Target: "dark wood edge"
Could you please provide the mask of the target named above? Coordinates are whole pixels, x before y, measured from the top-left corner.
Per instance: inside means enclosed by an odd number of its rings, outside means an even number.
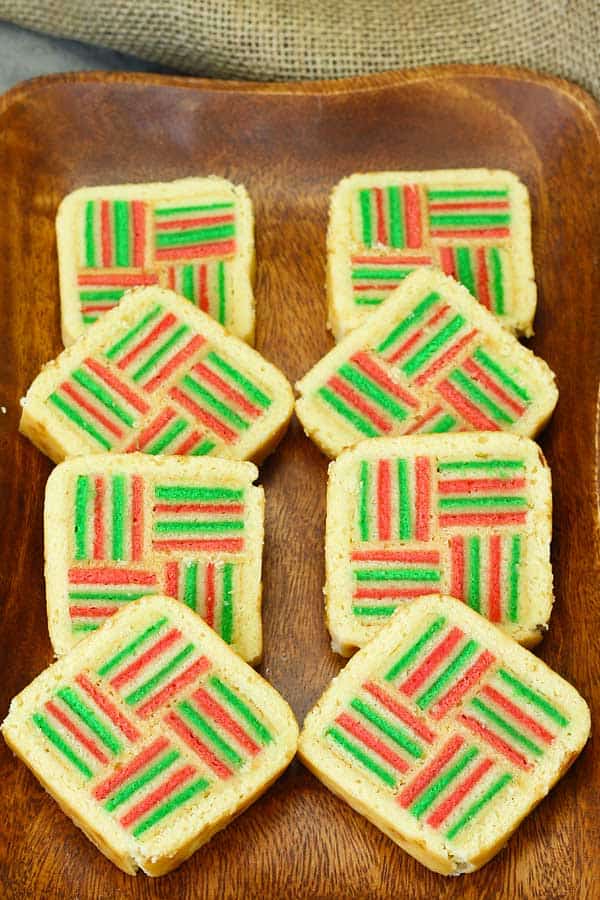
[[[122,84],[140,84],[224,92],[229,91],[275,95],[297,94],[301,95],[326,94],[330,95],[385,89],[408,83],[457,77],[492,78],[534,83],[562,93],[578,106],[590,120],[600,141],[600,106],[593,96],[582,87],[565,79],[537,72],[524,67],[466,64],[455,64],[386,71],[376,74],[329,80],[278,82],[240,81],[141,73],[93,71],[58,73],[41,76],[18,83],[0,97],[0,116],[11,105],[36,92],[59,83],[90,84],[99,83]]]

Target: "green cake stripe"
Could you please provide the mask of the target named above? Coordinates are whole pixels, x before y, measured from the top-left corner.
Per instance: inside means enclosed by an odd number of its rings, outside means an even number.
[[[516,469],[525,469],[525,462],[521,460],[501,459],[494,459],[492,460],[469,460],[438,462],[438,470],[440,471],[472,469],[479,470],[493,471],[505,469],[513,470]]]
[[[505,787],[512,779],[511,773],[505,773],[493,783],[490,787],[476,802],[472,804],[450,829],[446,833],[446,838],[450,840],[454,838],[481,810],[485,806]]]
[[[569,720],[543,697],[524,684],[511,674],[504,669],[500,669],[497,674],[520,695],[536,706],[544,712],[558,724],[564,727],[568,724]]]
[[[125,335],[110,348],[105,353],[108,359],[112,359],[120,354],[137,336],[144,328],[160,315],[162,308],[160,305],[156,305],[153,309],[148,312],[138,323],[125,333]]]
[[[410,810],[415,817],[419,818],[427,811],[437,798],[457,777],[479,753],[478,748],[472,747],[462,754],[453,766],[436,779],[415,803],[411,806]]]
[[[374,616],[383,618],[391,616],[398,609],[397,605],[387,606],[383,606],[375,605],[371,606],[361,605],[353,605],[352,610],[354,615],[365,617]]]
[[[417,698],[417,706],[421,709],[425,709],[438,697],[441,692],[455,676],[465,668],[468,662],[475,653],[478,647],[477,643],[473,640],[469,640],[465,645],[460,652],[432,683],[426,691]]]
[[[102,678],[123,661],[135,653],[137,649],[151,637],[157,633],[168,621],[167,617],[161,617],[121,650],[112,657],[98,669],[98,673]]]
[[[405,235],[403,211],[403,205],[399,188],[396,186],[388,186],[387,190],[389,219],[389,227],[390,245],[395,248],[405,247]]]
[[[398,500],[399,526],[399,534],[400,540],[407,540],[411,538],[413,533],[412,511],[410,493],[410,487],[408,463],[408,459],[400,458],[397,462],[399,495]]]
[[[356,413],[349,407],[328,388],[324,386],[318,389],[318,393],[335,411],[349,422],[359,431],[368,437],[378,437],[379,431],[360,415]]]
[[[191,643],[187,645],[174,657],[153,676],[124,698],[127,705],[134,705],[138,703],[143,699],[165,680],[193,651],[195,646]]]
[[[61,736],[50,724],[45,717],[36,712],[32,717],[34,722],[50,742],[88,779],[93,776],[93,772],[81,757],[78,756]]]
[[[423,752],[417,743],[413,741],[405,731],[392,725],[369,704],[359,698],[355,698],[351,701],[350,706],[399,746],[416,759],[423,757]]]
[[[268,729],[257,718],[243,701],[222,681],[216,676],[210,677],[210,684],[230,706],[234,710],[244,719],[255,735],[262,743],[266,744],[272,742],[272,736]]]
[[[510,214],[502,213],[458,214],[448,213],[441,213],[430,215],[430,225],[435,227],[446,226],[483,226],[490,225],[505,226],[510,224],[511,219]]]
[[[239,429],[244,430],[249,427],[249,423],[239,415],[225,403],[221,401],[202,385],[193,379],[190,375],[186,374],[182,380],[184,386],[202,399],[225,419]]]
[[[512,379],[504,369],[499,365],[480,347],[473,354],[475,360],[490,372],[497,377],[500,382],[527,403],[531,402],[531,397],[527,390]]]
[[[385,769],[376,763],[368,754],[364,752],[352,742],[348,740],[340,730],[334,727],[332,727],[327,730],[326,734],[332,738],[344,749],[353,756],[374,774],[380,778],[384,783],[391,787],[395,787],[396,783],[396,779]]]
[[[86,419],[75,409],[69,404],[58,394],[54,393],[49,395],[48,400],[56,406],[72,421],[87,433],[103,447],[107,450],[112,449],[112,443],[106,438]]]
[[[155,779],[163,772],[173,765],[174,762],[179,759],[181,755],[178,750],[172,750],[147,769],[138,777],[126,783],[124,787],[115,794],[104,804],[106,809],[111,812],[115,810],[137,792]]]
[[[459,199],[478,198],[508,198],[508,189],[432,189],[427,191],[427,196],[430,201]]]
[[[401,366],[407,376],[412,376],[422,368],[460,329],[464,325],[466,320],[461,315],[457,315],[452,319]]]
[[[145,376],[153,371],[156,367],[158,362],[179,342],[182,337],[190,331],[190,327],[186,325],[181,325],[146,361],[132,376],[135,382],[141,381]]]
[[[512,536],[509,566],[509,593],[508,616],[509,620],[514,622],[518,621],[519,583],[519,568],[521,556],[521,536],[517,534]]]
[[[436,634],[443,628],[446,623],[445,617],[440,617],[435,620],[417,640],[392,667],[384,678],[389,681],[395,679],[401,672],[405,670],[420,653],[423,648],[431,639]]]
[[[159,207],[154,209],[154,216],[161,217],[177,216],[194,213],[207,212],[218,210],[234,209],[234,202],[225,201],[208,204],[191,205],[175,207]]]
[[[235,224],[231,223],[218,225],[170,232],[157,232],[155,235],[157,249],[173,247],[195,243],[200,243],[219,240],[227,238],[235,237]]]
[[[200,778],[181,791],[174,795],[166,802],[157,808],[150,816],[145,819],[134,828],[132,834],[137,838],[147,830],[197,794],[205,790],[211,783],[206,779]]]
[[[497,315],[502,315],[505,313],[505,301],[503,275],[502,264],[500,253],[497,248],[490,248],[489,253],[489,264],[491,272],[491,277],[492,289],[494,297],[494,309]]]
[[[131,264],[130,251],[130,230],[129,203],[126,201],[120,201],[116,200],[113,204],[114,231],[115,241],[115,258],[117,266],[128,266]]]
[[[168,521],[162,520],[154,523],[154,530],[158,533],[216,533],[236,531],[240,531],[244,529],[245,525],[244,521],[240,519],[207,521],[199,520],[183,520]]]
[[[183,418],[177,418],[170,426],[167,430],[162,433],[156,440],[152,442],[150,446],[146,448],[146,452],[152,455],[156,455],[161,453],[166,448],[188,427],[188,423]]]
[[[113,732],[100,720],[89,706],[83,702],[76,692],[69,686],[65,686],[57,691],[57,695],[86,725],[113,754],[121,753],[122,745]]]
[[[217,282],[218,304],[218,321],[224,325],[226,321],[226,296],[225,273],[225,264],[220,260],[217,265]]]
[[[383,353],[393,345],[399,337],[423,319],[425,315],[434,304],[440,300],[440,296],[437,292],[433,292],[428,295],[413,309],[411,313],[404,318],[381,343],[377,348],[377,353]]]
[[[244,760],[227,741],[224,740],[219,734],[199,712],[186,700],[178,705],[179,710],[187,721],[198,731],[202,733],[210,742],[220,755],[226,759],[234,768],[238,768],[243,764]]]
[[[362,227],[362,243],[368,247],[372,246],[372,225],[371,202],[371,193],[369,189],[362,189],[359,193],[359,198]]]
[[[468,539],[469,574],[468,585],[468,595],[467,599],[469,607],[480,613],[481,606],[480,599],[480,574],[481,552],[481,540],[480,536],[474,536]]]
[[[93,201],[87,201],[85,207],[85,263],[86,267],[96,267],[96,257],[95,253],[96,249],[94,219],[95,221],[94,210],[95,206]]]
[[[125,505],[125,475],[114,475],[112,478],[112,556],[113,560],[122,560],[125,558],[124,547],[124,527]]]
[[[405,409],[393,399],[391,395],[384,391],[369,378],[360,372],[347,362],[340,367],[338,374],[353,385],[363,394],[371,399],[378,405],[392,414],[397,419],[402,420],[407,417],[407,413]]]
[[[91,494],[89,480],[88,476],[82,475],[78,475],[76,483],[75,512],[75,527],[74,531],[75,541],[75,560],[83,560],[87,558],[87,545],[88,539],[87,534],[88,512],[88,506]]]
[[[456,369],[449,376],[450,380],[459,386],[469,397],[475,404],[484,407],[492,416],[497,421],[509,425],[515,420],[510,416],[493,401],[475,383],[472,379],[467,376],[460,370]]]
[[[528,504],[526,498],[522,496],[500,495],[481,496],[467,495],[468,496],[440,497],[438,503],[440,509],[460,509],[466,507],[492,507],[506,507],[527,508]]]
[[[185,563],[184,587],[183,594],[183,602],[194,611],[196,611],[197,605],[197,584],[198,562],[194,561]]]
[[[360,468],[360,498],[359,513],[360,535],[362,541],[368,541],[370,536],[369,519],[369,494],[370,490],[369,465],[367,461],[362,461]]]
[[[476,296],[476,292],[475,281],[471,258],[471,250],[467,247],[460,247],[456,249],[457,268],[458,280],[467,288],[472,295]]]
[[[409,568],[395,569],[381,567],[383,568],[365,569],[357,569],[355,572],[355,577],[357,581],[436,581],[440,581],[440,573],[439,569],[433,568]]]
[[[244,497],[244,490],[231,488],[217,487],[208,487],[186,486],[176,485],[172,486],[166,485],[157,485],[155,488],[155,497],[162,500],[178,502],[183,501],[211,502],[216,501],[243,501]]]
[[[539,757],[543,755],[543,750],[536,743],[531,740],[518,729],[512,725],[503,717],[477,697],[471,699],[471,705],[477,709],[485,718],[499,729],[503,731],[528,750],[535,755]]]
[[[221,629],[221,637],[226,643],[231,644],[233,637],[233,564],[227,563],[223,566],[222,583]]]
[[[210,351],[206,358],[231,379],[251,401],[265,409],[272,405],[272,400],[268,396],[237,369],[219,355],[214,351]]]

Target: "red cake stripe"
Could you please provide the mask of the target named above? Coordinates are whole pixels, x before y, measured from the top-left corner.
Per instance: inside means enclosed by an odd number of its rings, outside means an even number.
[[[128,274],[110,274],[79,274],[77,280],[78,286],[127,286],[131,287],[148,286],[156,284],[158,279],[156,275],[137,273],[132,275]]]
[[[509,205],[508,201],[482,201],[456,202],[434,202],[429,204],[429,211],[436,211],[465,210],[476,210],[480,211],[498,209],[508,209]]]
[[[342,727],[350,734],[371,750],[377,754],[392,766],[397,772],[406,773],[409,767],[405,760],[388,747],[385,743],[380,740],[373,735],[356,720],[351,716],[346,713],[341,713],[336,719],[336,723]]]
[[[100,208],[101,244],[102,264],[104,268],[110,268],[112,256],[112,241],[110,215],[110,207],[108,201],[101,201]]]
[[[149,333],[136,344],[130,350],[117,364],[120,369],[126,369],[136,357],[155,342],[157,338],[177,322],[175,315],[171,313],[167,313],[154,327]]]
[[[491,419],[486,416],[472,403],[455,389],[447,380],[443,380],[437,385],[437,389],[442,396],[462,415],[464,419],[478,429],[484,431],[488,430],[496,431],[500,430],[498,425]]]
[[[187,455],[198,443],[202,439],[202,434],[198,431],[194,429],[188,436],[179,446],[175,452],[178,455]]]
[[[369,403],[358,393],[337,376],[332,376],[328,381],[328,385],[337,393],[372,422],[378,430],[388,434],[392,427],[388,421],[381,417],[375,408]]]
[[[421,211],[419,191],[417,187],[413,185],[405,185],[403,189],[404,201],[404,215],[406,227],[406,246],[411,249],[417,249],[421,247],[422,243],[422,230]]]
[[[444,527],[465,525],[476,526],[513,525],[525,524],[526,520],[527,512],[523,512],[487,513],[472,513],[445,515],[439,515],[439,526]]]
[[[150,380],[145,386],[145,390],[151,392],[165,382],[167,378],[204,345],[206,341],[201,335],[196,335],[191,338],[189,342],[174,355]]]
[[[464,738],[457,734],[450,738],[450,739],[430,764],[423,768],[414,781],[407,785],[402,792],[398,795],[397,799],[403,808],[408,808],[416,798],[420,794],[428,787],[442,770],[450,761],[464,744]]]
[[[176,790],[176,788],[187,781],[195,774],[196,770],[192,765],[186,765],[175,773],[164,783],[158,788],[129,810],[119,821],[123,827],[128,827],[136,821],[143,815],[157,806],[163,800]]]
[[[491,309],[491,299],[489,289],[489,276],[486,257],[486,248],[480,247],[476,249],[476,284],[477,298],[482,305],[488,309]]]
[[[208,278],[207,269],[205,265],[200,266],[198,271],[199,287],[199,305],[201,310],[208,313],[209,307]]]
[[[208,658],[204,656],[196,660],[186,669],[159,691],[137,709],[137,713],[142,717],[146,717],[178,693],[184,687],[191,683],[198,677],[206,672],[210,667],[210,662]]]
[[[85,674],[81,673],[75,679],[77,683],[93,701],[96,705],[125,736],[129,741],[134,742],[141,736],[137,728],[123,716],[113,702],[100,691],[89,679]]]
[[[519,707],[491,686],[485,685],[482,689],[482,693],[490,699],[498,706],[505,710],[511,717],[517,721],[532,733],[548,744],[552,743],[554,739],[554,735],[526,713]]]
[[[153,540],[153,547],[163,550],[185,550],[210,551],[232,553],[240,552],[243,550],[244,538],[212,539],[193,539],[184,538],[178,539]]]
[[[385,266],[412,265],[416,263],[420,265],[430,265],[433,261],[431,257],[424,257],[420,255],[416,258],[411,256],[387,256],[383,257],[363,256],[352,256],[352,264],[372,264],[376,261],[377,266]]]
[[[179,585],[179,562],[166,562],[165,573],[165,591],[167,595],[177,599],[179,595],[178,587]]]
[[[224,214],[216,216],[206,216],[184,219],[171,219],[163,221],[158,220],[155,226],[157,231],[180,230],[185,230],[201,226],[213,226],[219,224],[231,223],[235,221],[233,214]]]
[[[203,409],[177,387],[175,385],[169,392],[171,397],[187,410],[199,421],[223,439],[227,443],[233,443],[237,438],[237,434],[213,415]]]
[[[230,777],[233,773],[232,769],[225,765],[214,753],[187,725],[176,713],[170,712],[165,717],[165,721],[172,727],[175,732],[220,778],[225,779]]]
[[[412,731],[428,743],[432,743],[435,739],[436,735],[427,725],[409,711],[407,708],[400,704],[378,685],[373,682],[366,682],[363,687],[387,709],[401,721],[412,729]]]
[[[516,401],[491,378],[486,373],[473,359],[466,359],[463,364],[463,368],[467,372],[478,382],[483,385],[492,393],[496,396],[518,416],[522,415],[526,409],[525,405]]]
[[[391,537],[391,507],[390,503],[391,483],[390,461],[381,459],[378,463],[377,478],[377,506],[378,534],[379,540],[385,541],[389,541]]]
[[[104,559],[105,545],[104,508],[105,490],[105,485],[103,477],[96,477],[95,482],[94,513],[94,526],[93,555],[94,559],[99,560]]]
[[[213,561],[207,563],[205,571],[205,621],[212,627],[214,627],[215,597],[216,599],[215,588],[215,567]]]
[[[134,774],[144,767],[169,746],[169,741],[163,737],[159,737],[150,745],[137,756],[127,764],[118,769],[116,773],[104,781],[97,785],[93,792],[94,797],[99,801],[103,800],[111,794]]]
[[[225,256],[232,255],[235,251],[236,247],[235,240],[228,240],[209,243],[204,243],[181,247],[166,248],[156,249],[155,256],[158,261],[165,260],[194,259],[203,258],[209,256]]]
[[[140,413],[144,414],[149,411],[150,407],[143,398],[139,396],[118,378],[107,368],[91,357],[85,359],[85,365]]]
[[[473,330],[464,335],[460,340],[454,343],[426,369],[422,371],[416,379],[414,383],[419,386],[423,385],[442,369],[463,350],[466,345],[477,335],[477,330]]]
[[[453,536],[450,541],[451,567],[452,576],[451,577],[451,595],[458,599],[462,599],[464,595],[465,560],[464,551],[464,538],[461,536]]]
[[[131,451],[139,448],[140,450],[149,445],[159,432],[175,417],[175,411],[171,408],[165,408],[154,421],[149,424],[140,434],[134,442],[128,449]]]
[[[429,563],[435,565],[439,565],[440,555],[439,550],[392,550],[379,549],[375,550],[353,550],[351,556],[352,561],[368,561],[420,563]]]
[[[444,273],[453,277],[456,275],[455,260],[453,249],[450,247],[442,247],[440,250],[440,259],[441,267]]]
[[[452,688],[438,700],[433,707],[429,710],[429,714],[436,720],[441,719],[449,709],[456,705],[458,702],[471,687],[477,683],[483,674],[496,659],[491,652],[485,650]]]
[[[502,493],[513,490],[518,490],[526,488],[526,478],[509,479],[501,478],[462,479],[456,479],[440,480],[438,484],[438,490],[440,494],[483,492],[493,492],[498,491]]]
[[[103,765],[108,765],[109,760],[97,743],[86,735],[52,700],[45,702],[45,708],[81,745]]]
[[[110,683],[113,687],[118,688],[132,679],[150,662],[155,658],[160,655],[182,636],[181,630],[176,629],[171,629],[155,644],[143,653],[132,663],[111,679]]]
[[[477,719],[461,713],[459,720],[476,735],[489,744],[494,749],[503,755],[514,764],[525,770],[530,770],[532,766],[523,755],[514,750],[511,746]]]
[[[398,688],[407,696],[412,696],[422,685],[427,679],[451,653],[454,648],[465,634],[458,627],[453,627],[441,642],[432,650],[421,664],[403,684]]]
[[[381,387],[393,396],[405,404],[414,408],[418,407],[418,401],[389,377],[365,351],[362,351],[353,355],[352,360],[360,369]]]
[[[145,221],[145,208],[142,201],[132,201],[132,208],[133,229],[134,241],[134,253],[133,262],[135,267],[139,268],[143,268],[144,264],[146,236]]]
[[[131,551],[133,560],[138,561],[142,560],[143,550],[144,518],[143,495],[143,480],[141,476],[137,475],[133,475],[131,485]]]
[[[203,363],[199,362],[193,367],[193,371],[198,373],[201,377],[201,381],[207,382],[215,386],[223,396],[227,398],[230,402],[247,413],[250,417],[254,418],[259,417],[263,411],[249,401],[238,391],[232,387]]]
[[[501,585],[500,580],[502,559],[501,556],[501,536],[497,534],[492,534],[489,539],[489,555],[488,616],[491,622],[499,622],[501,619]]]
[[[423,596],[435,592],[435,588],[429,583],[420,587],[415,586],[408,589],[391,587],[381,588],[359,588],[353,594],[353,598],[358,599],[382,599],[387,598],[391,599],[414,598],[418,596]]]
[[[199,688],[193,695],[193,699],[202,710],[207,715],[216,723],[236,739],[240,745],[252,755],[256,755],[260,752],[261,748],[247,733],[234,718],[230,716],[223,706],[218,702],[203,688]]]
[[[373,191],[375,199],[377,227],[377,243],[384,245],[388,242],[387,241],[386,219],[385,214],[383,198],[383,192],[381,188],[375,187]]]
[[[431,486],[430,465],[429,457],[417,457],[415,461],[415,501],[416,519],[415,536],[418,541],[430,541]]]
[[[77,390],[69,383],[69,382],[65,382],[61,385],[61,389],[77,404],[94,418],[113,435],[119,439],[123,438],[123,431],[116,425],[91,403]]]
[[[69,582],[79,584],[92,584],[127,585],[131,584],[142,585],[153,585],[157,583],[156,575],[151,572],[120,568],[116,567],[86,568],[73,567],[68,570]]]
[[[427,824],[434,828],[439,827],[452,812],[470,792],[481,780],[493,765],[492,759],[484,759],[430,815],[426,820]]]
[[[496,228],[468,229],[432,229],[430,232],[431,237],[454,238],[467,238],[471,239],[476,238],[505,238],[510,236],[510,232],[509,228],[501,227]]]

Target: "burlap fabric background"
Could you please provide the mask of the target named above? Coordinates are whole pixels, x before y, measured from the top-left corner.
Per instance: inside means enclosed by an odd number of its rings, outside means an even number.
[[[491,63],[520,65],[569,78],[600,95],[600,0],[405,0],[45,0],[0,0],[0,18],[37,30],[128,52],[183,72],[221,77],[266,80],[327,78],[424,65],[451,63]]]

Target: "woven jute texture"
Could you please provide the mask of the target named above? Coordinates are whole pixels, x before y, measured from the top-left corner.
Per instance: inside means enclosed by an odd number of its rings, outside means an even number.
[[[521,65],[571,79],[600,95],[600,0],[393,0],[45,0],[0,0],[0,17],[26,27],[127,52],[187,73],[226,78],[269,80],[329,78],[434,64],[461,63],[487,63]]]

